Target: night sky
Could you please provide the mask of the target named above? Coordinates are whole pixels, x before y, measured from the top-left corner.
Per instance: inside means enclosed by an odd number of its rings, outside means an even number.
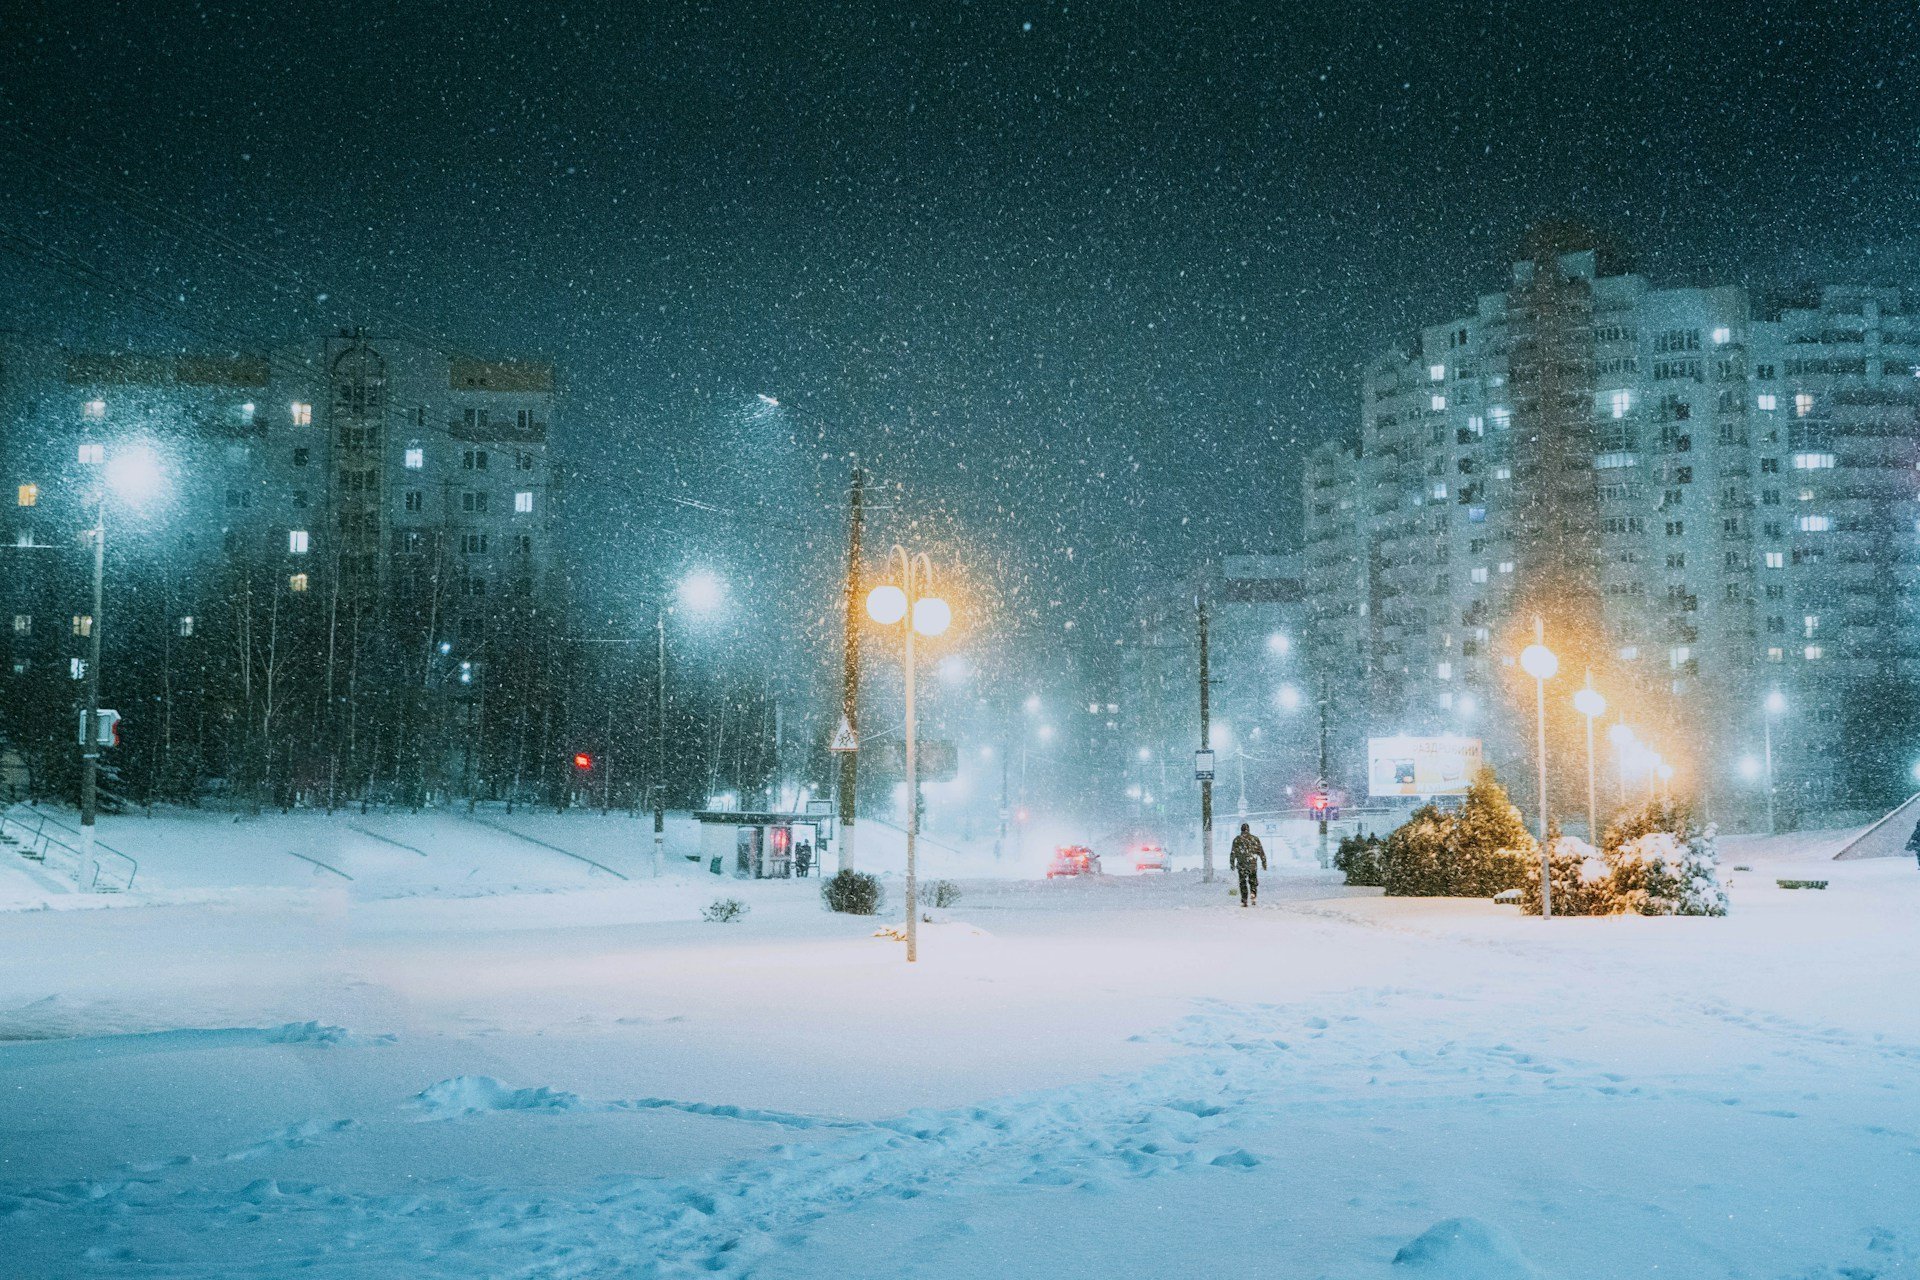
[[[631,554],[591,557],[589,594],[609,577],[649,581],[698,559],[768,582],[789,564],[824,610],[812,569],[831,564],[843,529],[837,498],[853,453],[957,538],[1015,615],[1042,629],[1111,630],[1142,583],[1173,581],[1204,557],[1292,542],[1300,446],[1354,429],[1357,364],[1383,341],[1468,308],[1535,218],[1571,214],[1614,234],[1661,281],[1920,280],[1920,28],[1912,5],[1178,5],[492,4],[346,6],[294,0],[268,5],[10,4],[0,54],[0,227],[16,234],[0,254],[0,323],[82,341],[207,346],[206,337],[406,326],[466,349],[555,358],[568,392],[560,454],[577,476],[567,509],[586,529],[631,531]],[[48,246],[97,272],[92,286],[48,263]],[[185,218],[176,236],[130,214]]]

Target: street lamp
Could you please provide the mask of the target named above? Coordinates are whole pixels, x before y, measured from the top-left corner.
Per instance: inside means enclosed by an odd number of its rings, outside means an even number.
[[[1588,775],[1588,790],[1589,841],[1597,844],[1599,839],[1595,788],[1594,720],[1605,711],[1605,698],[1592,688],[1590,670],[1586,675],[1586,685],[1573,696],[1573,707],[1585,717]]]
[[[82,726],[81,849],[76,872],[77,883],[84,889],[90,884],[94,863],[98,763],[100,756],[100,669],[102,654],[104,562],[107,500],[110,492],[135,509],[158,497],[166,487],[166,476],[153,449],[137,443],[116,452],[104,465],[102,480],[95,493],[95,521],[91,534],[93,549],[89,651],[85,674],[85,718]]]
[[[1619,802],[1624,805],[1626,794],[1626,781],[1630,756],[1637,744],[1633,729],[1623,721],[1611,727],[1607,735],[1609,742],[1616,748],[1616,781]]]
[[[1773,719],[1785,712],[1786,704],[1784,696],[1777,688],[1768,693],[1763,704],[1764,762],[1768,835],[1774,834],[1776,829],[1775,808],[1775,790],[1771,731]]]
[[[917,784],[915,692],[915,634],[934,638],[944,633],[951,624],[951,609],[944,600],[932,594],[933,573],[926,553],[910,554],[898,543],[889,552],[889,565],[898,564],[900,585],[883,584],[874,588],[867,597],[868,616],[885,627],[905,623],[903,653],[905,720],[906,819],[906,863],[907,961],[917,961],[917,901],[916,856],[919,814]]]
[[[667,661],[665,619],[670,606],[665,595],[656,598],[656,633],[655,768],[653,783],[653,868],[656,878],[663,874],[664,853],[666,702],[666,671]],[[696,570],[682,579],[674,593],[679,602],[692,613],[705,614],[717,609],[724,600],[725,584],[716,574],[706,570]]]
[[[1537,614],[1534,619],[1535,641],[1524,649],[1520,656],[1520,667],[1536,681],[1538,796],[1539,839],[1542,865],[1542,917],[1551,917],[1550,859],[1548,847],[1548,822],[1547,775],[1544,685],[1558,672],[1558,657],[1544,645],[1544,625]]]

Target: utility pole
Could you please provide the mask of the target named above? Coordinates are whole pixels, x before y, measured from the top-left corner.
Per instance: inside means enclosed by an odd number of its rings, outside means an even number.
[[[1000,761],[1001,765],[1001,780],[998,828],[994,850],[995,861],[1002,859],[1007,836],[1009,816],[1010,744],[1003,742]]]
[[[1210,723],[1210,683],[1208,617],[1204,583],[1196,596],[1198,632],[1199,672],[1200,751],[1211,752]],[[1203,883],[1214,882],[1213,845],[1213,816],[1212,777],[1210,769],[1200,780],[1203,866]]]
[[[847,570],[845,583],[843,661],[842,722],[853,741],[854,749],[840,752],[838,798],[839,820],[839,870],[853,871],[856,804],[858,723],[860,576],[864,476],[860,467],[854,467],[851,478]]]
[[[1328,827],[1327,812],[1331,802],[1328,777],[1328,700],[1325,683],[1323,679],[1319,704],[1319,758],[1317,788],[1323,798],[1319,816],[1317,859],[1323,868],[1331,866],[1328,855]]]
[[[664,859],[665,763],[666,685],[665,600],[656,601],[656,647],[655,742],[653,788],[653,868],[656,878],[663,874]]]

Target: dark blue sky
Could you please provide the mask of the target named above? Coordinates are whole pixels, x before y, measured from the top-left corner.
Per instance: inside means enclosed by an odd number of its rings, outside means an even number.
[[[1598,224],[1666,280],[1919,279],[1920,25],[1905,5],[1207,5],[459,4],[343,7],[295,0],[275,5],[65,5],[4,18],[0,116],[32,139],[1,135],[0,223],[162,297],[203,334],[405,324],[469,348],[549,354],[563,365],[576,515],[596,528],[632,528],[636,555],[736,558],[742,574],[827,564],[841,527],[833,502],[851,452],[943,517],[1029,618],[1111,623],[1145,580],[1184,572],[1200,557],[1290,540],[1297,445],[1350,431],[1356,416],[1354,366],[1377,344],[1469,305],[1534,219],[1563,212]],[[83,287],[14,240],[0,256],[0,322],[101,340],[192,341],[114,291]],[[202,238],[175,239],[101,203],[100,196],[179,212],[303,276],[297,284]],[[662,476],[681,497],[759,512],[776,531],[746,536],[741,521],[656,499]],[[14,163],[23,154],[62,168],[90,194]],[[761,391],[783,401],[781,415],[755,411]],[[593,566],[642,576],[615,555]]]

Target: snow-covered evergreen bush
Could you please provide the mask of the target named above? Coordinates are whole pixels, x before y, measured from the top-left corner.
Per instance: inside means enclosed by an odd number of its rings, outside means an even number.
[[[1715,916],[1727,914],[1728,899],[1719,874],[1716,828],[1696,826],[1685,809],[1654,801],[1622,816],[1606,830],[1604,854],[1598,854],[1584,842],[1558,836],[1550,843],[1552,870],[1552,908],[1555,915],[1595,915],[1618,914]],[[1539,867],[1529,866],[1522,896],[1523,909],[1530,914],[1541,913]]]
[[[829,909],[842,914],[873,915],[879,911],[883,898],[882,886],[877,876],[844,869],[822,882],[822,896]]]
[[[1570,916],[1615,914],[1619,909],[1615,904],[1611,884],[1611,869],[1601,854],[1585,841],[1561,835],[1551,826],[1547,857],[1551,867],[1551,903],[1553,914]],[[1521,885],[1521,908],[1526,914],[1541,915],[1542,907],[1540,860],[1537,853],[1527,860]]]
[[[1461,896],[1488,897],[1521,885],[1529,863],[1537,860],[1537,844],[1490,769],[1482,769],[1470,785],[1460,809],[1449,813],[1429,804],[1414,811],[1407,823],[1390,834],[1380,851],[1381,880],[1389,896]],[[1364,883],[1349,875],[1348,883]]]
[[[1452,819],[1431,803],[1414,810],[1407,822],[1388,835],[1383,848],[1382,881],[1388,896],[1445,896],[1448,892],[1448,879],[1444,867],[1449,855]]]
[[[1482,768],[1471,782],[1466,797],[1452,824],[1449,893],[1461,896],[1491,896],[1522,885],[1529,863],[1537,863],[1537,842],[1490,768]]]
[[[937,879],[928,882],[918,893],[922,904],[936,908],[948,908],[956,904],[961,899],[961,891],[958,885],[951,880]]]
[[[1343,837],[1335,853],[1335,867],[1344,873],[1346,885],[1383,886],[1383,842],[1379,836],[1354,834]]]
[[[702,915],[707,922],[723,923],[733,921],[747,914],[749,909],[746,904],[735,898],[718,899],[703,910]]]

